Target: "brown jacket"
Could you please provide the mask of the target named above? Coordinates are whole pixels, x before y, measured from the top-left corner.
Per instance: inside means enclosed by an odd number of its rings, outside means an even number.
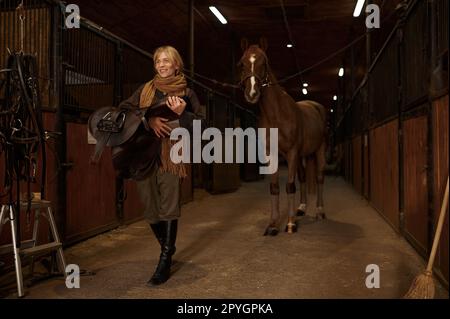
[[[162,158],[161,150],[162,140],[156,136],[153,132],[147,132],[142,125],[141,125],[130,141],[124,145],[113,148],[112,152],[114,168],[118,171],[118,175],[126,179],[130,178],[136,180],[143,180],[150,174],[153,169],[163,164],[167,164],[167,158],[165,162]],[[187,103],[186,108],[179,118],[180,126],[185,128],[191,131],[192,127],[192,121],[195,119],[201,119],[201,107],[194,91],[188,88],[186,91],[186,96],[182,97]],[[127,109],[134,109],[139,108],[140,98],[144,84],[134,92],[132,96],[120,104],[118,108]],[[162,92],[157,91],[152,104],[156,104],[167,97]],[[165,154],[164,158],[169,155]]]

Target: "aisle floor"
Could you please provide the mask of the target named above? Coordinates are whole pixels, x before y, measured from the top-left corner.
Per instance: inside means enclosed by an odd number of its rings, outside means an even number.
[[[146,284],[156,266],[159,254],[159,247],[146,222],[142,221],[117,229],[80,243],[65,250],[66,263],[79,265],[81,269],[96,274],[81,276],[80,289],[67,289],[63,278],[52,278],[28,287],[26,298],[289,298],[401,298],[408,289],[414,277],[424,269],[425,262],[402,236],[397,234],[373,208],[341,178],[328,177],[326,181],[325,196],[327,220],[315,221],[314,197],[309,198],[307,216],[299,218],[299,232],[292,234],[282,232],[276,237],[262,237],[268,221],[270,210],[268,179],[250,183],[243,183],[237,192],[219,195],[211,195],[203,190],[196,190],[194,196],[195,200],[183,206],[172,277],[165,285],[149,288]],[[380,288],[366,288],[366,266],[376,264],[380,270]],[[286,195],[281,193],[281,209],[286,223],[287,206]],[[448,298],[448,291],[437,284],[437,298]],[[282,172],[281,186],[285,181],[286,171]]]

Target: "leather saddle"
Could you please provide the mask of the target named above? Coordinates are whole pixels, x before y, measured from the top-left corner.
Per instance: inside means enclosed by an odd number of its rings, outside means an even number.
[[[126,109],[114,107],[103,107],[91,114],[88,121],[88,128],[90,133],[97,141],[94,153],[91,159],[91,163],[98,163],[105,147],[111,147],[113,166],[119,177],[126,179],[142,180],[149,174],[158,162],[160,153],[161,141],[149,126],[147,121],[151,117],[158,116],[166,118],[170,121],[176,120],[180,117],[166,105],[165,99],[154,104],[147,108],[138,108]]]

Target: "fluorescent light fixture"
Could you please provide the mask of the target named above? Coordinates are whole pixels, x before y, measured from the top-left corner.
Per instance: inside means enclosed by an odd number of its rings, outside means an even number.
[[[307,89],[305,88],[304,87],[302,91],[304,95],[307,95],[308,93]]]
[[[308,87],[308,83],[303,83],[303,87],[307,88]]]
[[[335,94],[333,97],[334,102],[335,101],[337,101],[337,96]]]
[[[215,6],[210,6],[209,8],[210,10],[222,24],[227,24],[227,20],[224,17]]]
[[[292,48],[294,46],[291,44],[287,44],[287,48]]]
[[[344,68],[341,67],[338,74],[340,76],[338,77],[343,77],[344,75]]]
[[[362,11],[363,5],[364,7],[365,0],[358,0],[353,14],[354,17],[359,17]]]

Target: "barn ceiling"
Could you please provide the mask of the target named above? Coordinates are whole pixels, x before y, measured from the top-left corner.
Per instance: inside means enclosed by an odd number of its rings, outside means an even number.
[[[242,53],[240,47],[241,38],[248,38],[251,43],[257,43],[260,37],[266,37],[269,45],[267,52],[271,66],[276,75],[280,79],[305,69],[324,59],[343,47],[365,31],[364,18],[352,18],[356,0],[209,0],[195,0],[195,71],[200,74],[220,81],[237,82],[237,76],[233,70]],[[188,58],[188,0],[172,0],[168,1],[154,0],[74,0],[80,7],[81,15],[87,18],[144,49],[150,51],[161,45],[170,44],[178,48],[182,54],[187,65]],[[337,94],[339,83],[337,73],[343,62],[343,54],[340,54],[303,75],[283,83],[288,92],[297,99],[314,99],[331,108],[333,95]],[[381,20],[393,11],[399,0],[380,0],[375,2],[381,6]],[[216,6],[228,20],[228,25],[222,25],[208,9],[210,5]],[[302,81],[309,84],[307,98],[301,94]],[[214,84],[203,80],[205,84],[215,87]],[[292,42],[294,48],[287,48],[287,44]],[[355,54],[355,59],[359,59],[362,55]]]

